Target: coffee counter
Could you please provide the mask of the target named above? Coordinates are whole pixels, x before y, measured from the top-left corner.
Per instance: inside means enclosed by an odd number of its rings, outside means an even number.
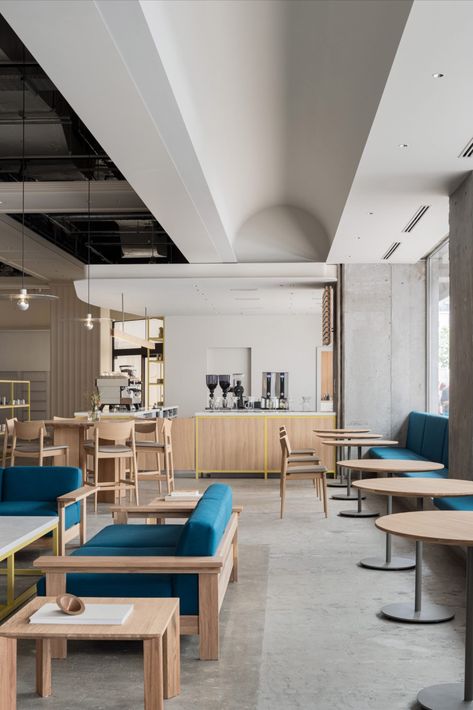
[[[336,425],[336,415],[330,412],[303,412],[274,410],[214,411],[209,410],[195,413],[195,466],[196,476],[209,473],[230,473],[263,474],[266,478],[268,474],[280,472],[281,452],[279,438],[279,426],[286,426],[292,448],[314,448],[318,451],[321,461],[332,472],[335,466],[334,448],[322,446],[313,429],[333,429]]]

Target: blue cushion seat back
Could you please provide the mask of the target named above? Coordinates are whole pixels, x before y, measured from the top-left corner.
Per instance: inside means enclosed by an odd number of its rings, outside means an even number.
[[[449,463],[448,458],[449,460],[449,432],[448,417],[447,419],[447,424],[445,428],[444,444],[443,448],[443,452],[441,461],[448,470]]]
[[[77,489],[82,486],[82,471],[76,467],[70,467],[54,466],[46,467],[32,466],[28,467],[9,467],[3,471],[2,501],[55,501],[59,496]]]
[[[58,516],[57,506],[55,501],[7,501],[0,501],[0,516]],[[80,522],[80,503],[74,503],[67,507],[65,513],[65,527],[67,529]]]
[[[0,501],[2,500],[3,482],[4,469],[2,468],[0,468]]]
[[[185,525],[151,525],[131,524],[121,525],[118,524],[105,527],[86,543],[86,548],[97,547],[106,548],[110,547],[163,548],[171,548],[173,555],[184,526]]]
[[[458,496],[460,497],[455,497],[435,498],[433,501],[435,506],[441,510],[466,511],[473,511],[473,496]]]
[[[213,484],[207,490],[202,497],[185,525],[176,548],[176,556],[210,556],[215,554],[232,512],[232,492],[230,487],[224,484]]]
[[[416,472],[409,472],[398,474],[396,474],[402,477],[413,478],[430,478],[443,479],[448,478],[448,471],[444,470],[438,471]]]
[[[369,449],[369,458],[386,459],[399,459],[420,460],[424,460],[424,457],[411,450],[402,448],[390,447],[376,447],[376,446]]]
[[[428,460],[442,462],[444,449],[445,433],[448,428],[448,418],[437,415],[429,414],[424,414],[425,420],[424,436],[422,446],[420,453]]]
[[[421,454],[422,452],[422,447],[424,436],[425,422],[426,413],[414,411],[409,414],[407,435],[406,448]]]

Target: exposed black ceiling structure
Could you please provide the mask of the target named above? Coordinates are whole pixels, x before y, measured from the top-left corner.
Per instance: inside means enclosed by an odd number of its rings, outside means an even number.
[[[0,14],[0,181],[9,182],[31,181],[124,181],[124,177]],[[109,213],[92,214],[90,229],[90,263],[187,263],[185,258],[150,212],[145,210],[141,213],[114,213],[112,209]],[[44,238],[85,263],[89,260],[87,244],[88,220],[87,214],[30,214],[25,214],[25,225]],[[26,89],[25,112],[25,152],[23,165],[22,126],[23,120],[22,103],[23,81]],[[10,214],[12,218],[21,221],[21,214]]]

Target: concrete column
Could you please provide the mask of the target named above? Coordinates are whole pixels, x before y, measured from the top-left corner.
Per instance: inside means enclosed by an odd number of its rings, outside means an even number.
[[[412,265],[347,265],[343,267],[342,294],[342,409],[343,425],[365,425],[385,436],[403,441],[405,420],[411,409],[425,410],[426,403],[425,374],[426,361],[425,340],[425,262]]]
[[[468,177],[450,197],[450,357],[449,444],[449,465],[450,477],[473,480],[473,172]]]

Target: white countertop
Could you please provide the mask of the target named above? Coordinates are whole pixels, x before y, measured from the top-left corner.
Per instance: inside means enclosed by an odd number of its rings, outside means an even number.
[[[105,419],[112,418],[137,418],[149,415],[157,415],[161,412],[175,409],[178,410],[178,406],[163,406],[156,409],[146,409],[126,411],[125,410],[112,412],[106,411],[100,413],[101,418]],[[74,417],[87,417],[90,413],[86,411],[74,412]]]
[[[223,410],[208,410],[194,413],[196,417],[211,416],[272,416],[301,416],[324,417],[332,415],[335,416],[335,412],[305,411],[288,410],[254,409],[246,409],[242,410],[234,409],[228,409],[227,411]]]
[[[23,544],[28,545],[32,538],[38,536],[41,532],[46,531],[59,520],[57,516],[0,516],[0,557],[7,555],[10,551]]]

